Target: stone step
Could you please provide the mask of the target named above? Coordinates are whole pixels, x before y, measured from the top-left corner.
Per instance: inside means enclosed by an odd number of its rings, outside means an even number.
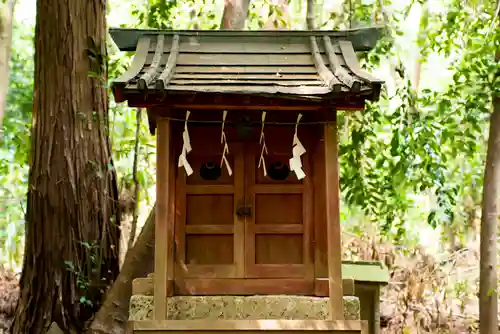
[[[235,320],[277,319],[300,320],[327,320],[329,311],[329,299],[325,297],[295,296],[286,295],[261,295],[257,296],[173,296],[167,298],[168,320],[218,319]],[[130,320],[153,320],[153,296],[133,295],[130,302]],[[360,305],[358,297],[344,296],[344,315],[346,320],[360,320]]]

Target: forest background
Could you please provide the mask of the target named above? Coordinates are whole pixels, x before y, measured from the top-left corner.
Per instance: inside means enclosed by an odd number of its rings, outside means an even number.
[[[374,50],[363,55],[363,65],[386,82],[381,100],[359,113],[343,113],[340,120],[342,209],[344,259],[383,260],[391,269],[391,282],[382,295],[383,326],[387,332],[453,332],[474,331],[477,326],[479,270],[479,226],[481,218],[482,189],[490,115],[495,97],[500,94],[499,63],[495,61],[495,51],[500,49],[499,6],[495,1],[467,0],[372,0],[332,1],[317,1],[316,26],[320,29],[344,29],[380,25],[387,26],[387,35]],[[22,266],[28,173],[33,96],[35,0],[4,1],[3,10],[8,9],[7,3],[15,4],[7,99],[0,142],[0,320],[9,320],[15,307],[17,278]],[[117,174],[121,206],[126,209],[123,214],[121,252],[124,257],[130,235],[137,236],[154,204],[155,143],[149,132],[145,112],[115,104],[110,94],[110,133],[114,163]],[[219,29],[225,2],[214,0],[123,0],[110,0],[108,4],[107,21],[109,26],[176,29]],[[305,29],[306,1],[286,0],[251,0],[246,25],[247,29]],[[109,79],[116,78],[131,61],[130,54],[120,53],[108,37]]]

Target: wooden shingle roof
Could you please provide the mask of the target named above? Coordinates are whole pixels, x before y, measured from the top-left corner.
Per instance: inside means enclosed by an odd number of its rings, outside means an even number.
[[[122,51],[135,51],[133,62],[124,74],[113,81],[113,89],[117,103],[127,100],[132,96],[166,96],[182,94],[201,94],[205,93],[278,96],[285,99],[289,98],[309,100],[332,100],[349,97],[364,101],[378,99],[382,82],[361,68],[355,53],[373,48],[381,33],[379,27],[348,31],[164,31],[121,29],[111,29],[110,32],[115,42]]]

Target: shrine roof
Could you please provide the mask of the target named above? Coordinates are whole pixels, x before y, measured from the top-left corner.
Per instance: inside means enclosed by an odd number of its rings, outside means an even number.
[[[378,99],[382,82],[361,68],[355,52],[372,50],[382,33],[382,28],[374,28],[340,31],[236,31],[232,30],[210,31],[166,31],[111,28],[110,33],[120,51],[135,51],[135,55],[130,66],[123,75],[113,81],[112,85],[116,101],[121,102],[137,96],[162,97],[176,95],[209,93],[272,96],[286,99],[290,98],[314,101],[320,101],[350,98],[361,101]]]

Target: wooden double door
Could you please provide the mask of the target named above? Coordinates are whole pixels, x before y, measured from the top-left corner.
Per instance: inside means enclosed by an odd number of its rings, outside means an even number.
[[[292,156],[294,126],[269,126],[264,130],[268,152],[264,157],[267,175],[258,167],[261,153],[260,128],[235,129],[227,126],[225,130],[229,148],[227,159],[232,170],[231,176],[226,167],[221,165],[222,146],[220,142],[221,127],[191,126],[190,131],[192,151],[186,156],[194,172],[188,177],[182,168],[178,170],[176,181],[175,270],[175,278],[246,278],[306,278],[313,275],[311,243],[312,227],[312,193],[311,170],[307,153],[302,156],[303,167],[307,176],[300,181],[289,169],[289,160]],[[303,143],[307,150],[307,141],[303,139]]]

